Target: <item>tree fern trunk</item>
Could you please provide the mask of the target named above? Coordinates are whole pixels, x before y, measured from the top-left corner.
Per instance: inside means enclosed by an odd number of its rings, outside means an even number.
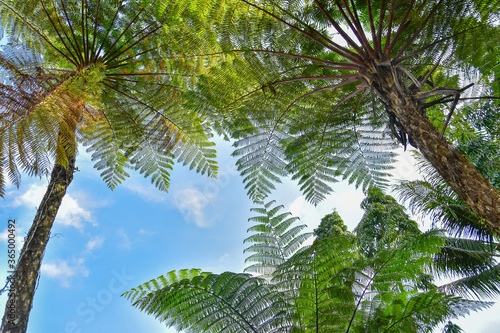
[[[412,143],[431,163],[437,171],[459,196],[463,200],[469,205],[473,212],[484,219],[486,224],[496,235],[500,236],[500,194],[477,170],[465,157],[443,138],[440,132],[430,121],[420,102],[411,96],[401,94],[394,81],[394,77],[388,68],[379,68],[377,73],[372,73],[371,79],[375,79],[374,85],[388,108],[388,112],[392,112],[408,135]]]
[[[28,320],[33,300],[44,252],[49,239],[52,226],[57,213],[67,189],[73,178],[75,162],[75,143],[73,142],[70,147],[65,149],[68,161],[66,166],[56,163],[53,168],[47,190],[38,209],[32,225],[27,236],[18,261],[11,286],[14,288],[15,294],[10,292],[2,322],[1,333],[15,333],[26,332],[27,328]]]

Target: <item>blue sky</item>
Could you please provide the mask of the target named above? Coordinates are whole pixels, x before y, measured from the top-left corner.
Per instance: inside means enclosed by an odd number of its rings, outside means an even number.
[[[244,267],[243,240],[246,236],[251,205],[235,167],[229,143],[220,141],[218,145],[220,172],[218,180],[201,176],[178,164],[172,173],[171,187],[168,194],[160,192],[140,175],[134,175],[112,192],[107,188],[84,150],[77,158],[78,170],[59,211],[45,255],[40,279],[28,328],[28,333],[145,332],[176,332],[134,308],[119,295],[129,289],[174,269],[197,268],[218,273],[225,271],[241,272]],[[293,181],[285,181],[272,197],[308,225],[311,230],[317,226],[321,218],[336,207],[351,231],[363,215],[358,203],[364,198],[362,193],[342,182],[335,186],[336,192],[318,207],[307,204]],[[17,219],[18,249],[27,232],[48,181],[24,177],[21,188],[9,187],[5,197],[0,202],[0,246],[6,246],[7,219]],[[487,326],[495,327],[485,318],[495,318],[495,308],[477,315],[467,318],[460,323],[466,332],[497,332],[496,328],[488,331]],[[409,154],[403,154],[394,173],[398,180],[418,177]],[[0,270],[6,272],[6,251],[0,251]],[[0,305],[3,310],[6,299],[5,294],[0,299]]]

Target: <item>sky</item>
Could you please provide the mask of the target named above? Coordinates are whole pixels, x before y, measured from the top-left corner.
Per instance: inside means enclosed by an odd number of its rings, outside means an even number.
[[[106,187],[83,148],[77,158],[78,169],[64,199],[53,228],[43,261],[42,270],[29,321],[28,333],[146,332],[155,333],[177,332],[134,308],[120,295],[126,291],[170,271],[186,268],[197,268],[216,273],[227,271],[241,272],[244,268],[243,240],[247,237],[248,219],[251,215],[250,208],[254,206],[247,197],[240,177],[234,166],[235,159],[230,156],[232,149],[228,142],[217,141],[220,172],[218,180],[201,176],[181,165],[175,165],[169,193],[160,192],[140,175],[134,175],[113,191]],[[335,192],[316,208],[307,203],[294,182],[286,180],[270,198],[298,217],[312,230],[319,224],[321,218],[336,208],[350,229],[354,228],[362,215],[359,205],[364,196],[362,192],[342,182],[334,185]],[[24,177],[20,189],[10,185],[4,198],[0,200],[0,246],[6,249],[0,252],[1,282],[6,276],[7,220],[15,218],[18,250],[29,228],[45,189],[48,180]],[[497,309],[487,310],[458,322],[469,333],[490,333],[498,331]],[[394,169],[394,179],[415,179],[418,175],[414,168],[410,154],[404,153]],[[2,313],[6,299],[5,294],[0,297]],[[429,227],[429,222],[424,222],[423,229]]]

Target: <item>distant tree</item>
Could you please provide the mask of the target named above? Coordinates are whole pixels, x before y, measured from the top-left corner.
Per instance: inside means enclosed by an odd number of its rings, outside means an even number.
[[[464,332],[459,326],[449,321],[445,326],[443,329],[442,333],[460,333]]]
[[[389,248],[396,245],[404,239],[413,237],[421,233],[416,222],[412,220],[406,213],[404,208],[392,197],[383,193],[379,188],[372,187],[368,190],[366,198],[361,202],[361,207],[365,212],[360,222],[354,230],[362,251],[365,255],[372,256],[377,252],[383,248]]]
[[[471,301],[439,291],[427,273],[432,264],[434,256],[444,243],[439,231],[431,231],[403,239],[390,248],[381,248],[370,258],[361,254],[355,237],[350,233],[340,233],[336,235],[317,239],[312,246],[297,247],[305,240],[304,235],[297,232],[304,226],[292,226],[296,219],[279,212],[282,206],[272,207],[273,202],[254,210],[262,214],[250,220],[257,223],[249,230],[255,234],[245,240],[253,244],[246,250],[252,253],[250,270],[256,273],[255,267],[271,267],[276,264],[270,275],[253,276],[248,274],[226,272],[219,275],[194,269],[174,271],[145,283],[123,294],[136,307],[177,329],[192,332],[252,332],[256,333],[287,332],[408,332],[408,328],[413,328],[430,333],[435,326],[451,318],[481,309],[489,304],[479,301]],[[419,283],[426,275],[430,280],[423,289]]]
[[[347,227],[335,208],[333,213],[327,215],[322,218],[319,226],[314,230],[314,234],[318,239],[325,238],[333,236],[346,235],[348,232]]]

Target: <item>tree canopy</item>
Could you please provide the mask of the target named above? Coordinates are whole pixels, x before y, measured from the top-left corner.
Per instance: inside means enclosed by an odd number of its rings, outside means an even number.
[[[423,233],[416,233],[393,240],[392,246],[380,246],[368,256],[354,234],[347,232],[318,237],[312,245],[299,247],[309,235],[299,233],[304,226],[294,225],[297,219],[281,212],[282,206],[275,206],[273,201],[253,210],[260,215],[250,219],[254,224],[249,230],[252,234],[244,241],[251,243],[246,252],[250,252],[248,270],[256,275],[228,272],[216,274],[194,269],[173,271],[130,290],[123,294],[134,306],[179,330],[190,332],[344,332],[372,331],[377,332],[407,332],[411,329],[429,332],[440,323],[446,323],[450,318],[465,315],[470,311],[480,310],[490,303],[482,301],[468,300],[456,295],[449,289],[437,287],[429,273],[435,265],[435,259],[441,252],[447,241],[440,230],[434,230]],[[324,218],[319,230],[325,230],[332,217],[340,224],[334,213]],[[447,327],[456,331],[459,327],[449,322]],[[405,231],[400,229],[399,234],[404,235]]]
[[[214,127],[226,136],[237,139],[235,154],[250,197],[257,201],[267,196],[282,176],[288,175],[297,180],[308,200],[316,204],[332,191],[331,185],[339,178],[346,179],[365,190],[374,185],[385,186],[397,143],[416,146],[462,200],[498,234],[500,226],[500,196],[446,137],[455,128],[454,116],[461,113],[466,103],[478,99],[499,97],[496,81],[498,67],[499,5],[498,1],[426,0],[385,1],[272,1],[231,0],[223,2],[215,1],[190,2],[189,15],[203,18],[190,26],[201,35],[215,37],[217,42],[203,53],[190,53],[194,57],[206,61],[216,59],[220,63],[201,76],[189,102],[209,118]]]

